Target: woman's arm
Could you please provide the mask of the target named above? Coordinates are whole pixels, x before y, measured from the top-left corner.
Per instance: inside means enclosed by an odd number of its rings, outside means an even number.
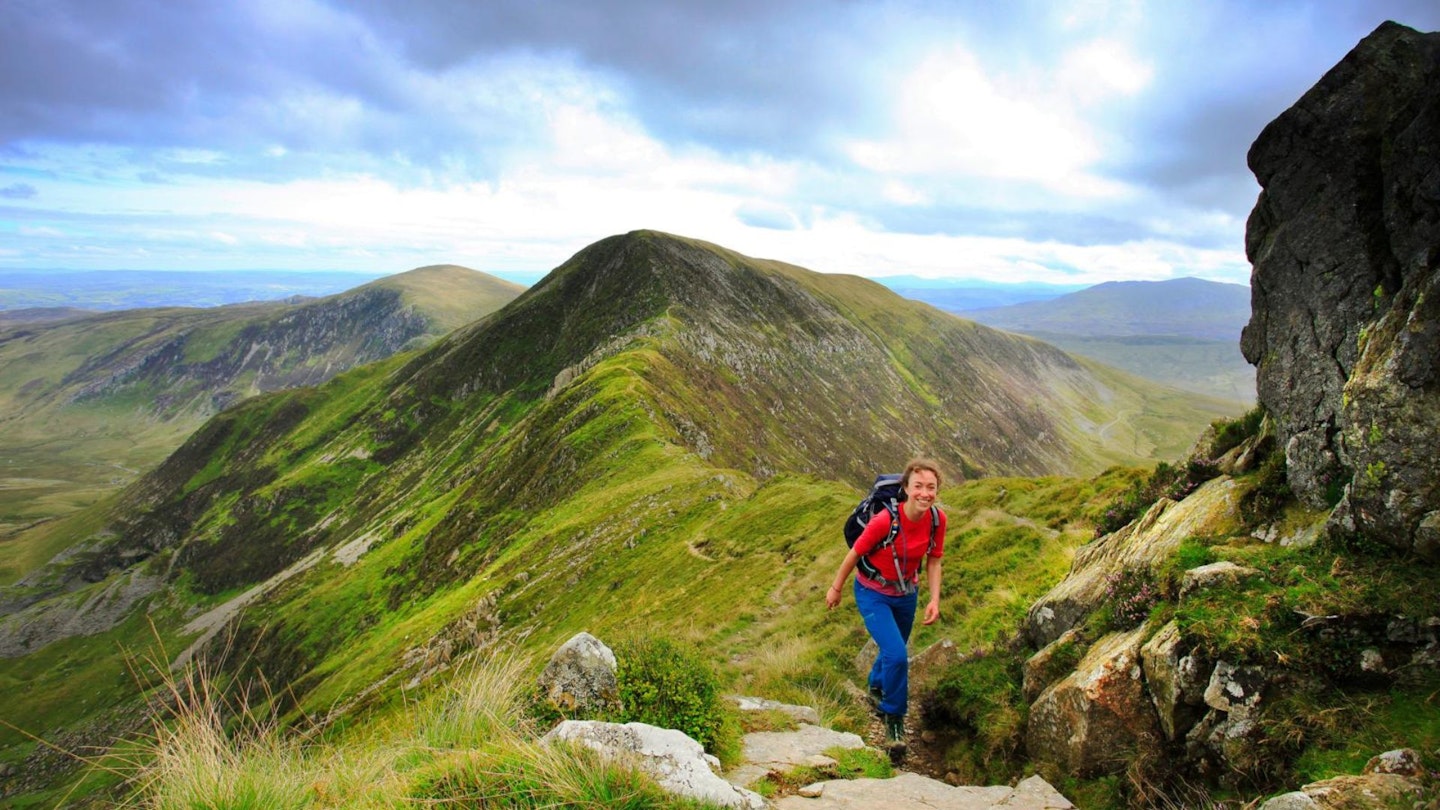
[[[825,600],[828,609],[833,609],[841,600],[843,589],[858,561],[859,556],[853,547],[847,554],[840,566],[833,583],[827,591]]]
[[[940,618],[940,597],[942,566],[942,558],[928,558],[927,569],[927,574],[930,598],[925,610],[923,624],[928,625],[932,624]]]

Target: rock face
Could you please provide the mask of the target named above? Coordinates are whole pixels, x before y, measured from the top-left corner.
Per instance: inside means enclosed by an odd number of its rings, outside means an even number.
[[[1291,488],[1314,508],[1339,503],[1329,530],[1354,532],[1440,560],[1440,453],[1434,452],[1440,432],[1440,285],[1440,41],[1440,34],[1424,34],[1386,22],[1369,35],[1291,108],[1266,127],[1249,151],[1249,166],[1263,188],[1247,226],[1246,249],[1252,264],[1252,317],[1242,336],[1242,352],[1257,369],[1258,398],[1277,422],[1278,440],[1284,445]]]

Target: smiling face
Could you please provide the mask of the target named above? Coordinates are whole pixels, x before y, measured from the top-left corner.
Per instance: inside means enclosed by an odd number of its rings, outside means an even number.
[[[916,514],[932,506],[938,496],[939,481],[935,472],[925,469],[916,469],[911,472],[905,485],[906,501],[907,505],[913,508],[912,514]]]

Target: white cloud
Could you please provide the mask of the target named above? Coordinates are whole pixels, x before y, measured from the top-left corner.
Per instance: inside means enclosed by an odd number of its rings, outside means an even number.
[[[970,179],[1012,181],[1076,197],[1098,198],[1123,196],[1126,188],[1091,171],[1103,155],[1095,127],[1077,114],[1075,99],[1064,92],[1066,68],[1037,78],[1019,79],[990,74],[973,53],[958,45],[928,55],[904,78],[895,103],[893,133],[885,139],[852,141],[847,151],[857,165],[874,172],[920,180],[928,186]],[[1123,70],[1092,55],[1084,76],[1071,77],[1089,94],[1095,93],[1095,76],[1103,76],[1107,82],[1121,81]]]
[[[1103,39],[1089,42],[1070,51],[1061,59],[1058,74],[1068,95],[1082,104],[1100,101],[1115,95],[1132,96],[1149,87],[1154,75],[1153,67],[1135,56],[1124,43]]]

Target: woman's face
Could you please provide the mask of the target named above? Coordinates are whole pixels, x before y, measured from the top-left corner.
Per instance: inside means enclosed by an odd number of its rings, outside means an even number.
[[[912,471],[908,479],[905,490],[908,501],[915,504],[917,508],[926,509],[933,505],[938,495],[938,480],[934,472],[922,469]]]

